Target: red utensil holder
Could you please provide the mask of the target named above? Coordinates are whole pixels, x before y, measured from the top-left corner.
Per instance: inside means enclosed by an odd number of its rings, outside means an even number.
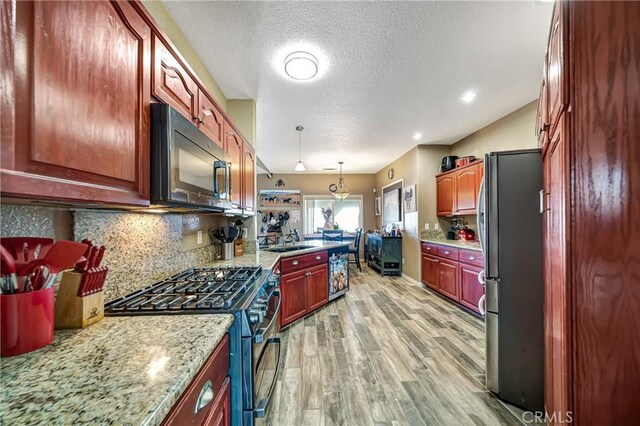
[[[10,295],[0,295],[0,355],[3,357],[19,355],[36,350],[48,345],[53,341],[54,329],[54,316],[55,296],[54,287],[42,290]]]

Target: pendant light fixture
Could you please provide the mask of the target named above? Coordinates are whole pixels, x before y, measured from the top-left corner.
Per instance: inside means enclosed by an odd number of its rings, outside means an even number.
[[[340,168],[340,175],[337,189],[333,194],[335,198],[341,200],[341,201],[347,198],[350,194],[349,190],[344,181],[344,179],[342,173],[342,168],[343,162],[341,161],[339,162]]]
[[[296,131],[298,131],[299,137],[299,160],[294,169],[297,172],[302,172],[306,170],[306,168],[302,162],[301,159],[301,134],[304,129],[303,126],[298,125],[297,127],[296,125]]]

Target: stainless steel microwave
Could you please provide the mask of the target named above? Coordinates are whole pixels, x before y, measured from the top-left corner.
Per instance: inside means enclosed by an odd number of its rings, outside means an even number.
[[[230,199],[230,165],[225,159],[226,153],[191,122],[170,106],[165,104],[151,104],[151,203],[176,210],[204,210],[220,212],[233,208]]]

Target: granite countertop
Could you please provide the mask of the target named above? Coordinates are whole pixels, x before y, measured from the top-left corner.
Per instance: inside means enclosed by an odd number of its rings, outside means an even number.
[[[233,258],[233,259],[224,261],[220,260],[215,262],[212,266],[219,266],[223,265],[234,266],[262,266],[263,269],[273,269],[281,258],[289,257],[311,253],[337,247],[349,246],[350,242],[326,242],[318,240],[311,240],[294,244],[313,247],[293,251],[280,253],[267,251],[261,249],[251,255],[247,253],[242,256]],[[288,245],[289,247],[294,245]]]
[[[45,348],[23,355],[2,359],[1,381],[0,424],[38,425],[43,424],[104,424],[159,425],[233,323],[233,316],[228,314],[206,315],[141,316],[133,317],[108,317],[84,330],[63,330],[55,332],[54,342]]]
[[[480,242],[463,241],[442,239],[425,239],[423,238],[419,241],[435,244],[449,246],[457,248],[472,250],[481,251]]]

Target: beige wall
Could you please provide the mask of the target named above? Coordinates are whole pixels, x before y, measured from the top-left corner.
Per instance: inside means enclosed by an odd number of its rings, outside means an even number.
[[[227,102],[227,112],[230,117],[246,139],[252,146],[256,147],[256,135],[255,131],[256,127],[256,102],[252,99],[229,99]]]
[[[537,139],[535,135],[535,125],[537,100],[511,113],[491,124],[460,140],[452,146],[450,155],[464,156],[469,155],[473,155],[479,158],[483,158],[485,153],[493,151],[502,151],[520,149],[535,148],[538,146]]]
[[[333,183],[338,184],[338,175],[334,174],[274,174],[272,179],[268,179],[266,174],[259,174],[257,182],[258,191],[280,189],[300,190],[302,195],[329,195],[328,186]],[[363,228],[365,232],[375,227],[374,200],[375,175],[371,174],[345,174],[344,180],[352,195],[363,195]],[[301,223],[296,228],[302,232],[304,220],[304,209],[301,208]],[[285,182],[286,186],[278,188],[275,185],[279,178]],[[260,221],[261,217],[257,215],[257,224],[258,228],[262,225]]]
[[[147,9],[158,25],[166,34],[200,79],[215,99],[226,112],[227,109],[227,100],[212,76],[181,30],[160,0],[141,0],[146,9]]]

